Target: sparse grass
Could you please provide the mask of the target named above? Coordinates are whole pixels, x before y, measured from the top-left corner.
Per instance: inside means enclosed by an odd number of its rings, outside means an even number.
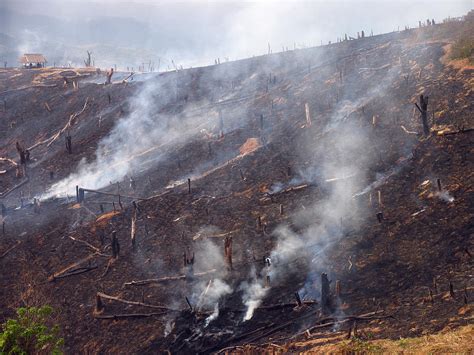
[[[474,38],[460,38],[452,45],[451,59],[457,60],[460,59],[468,59],[470,64],[474,64]]]
[[[374,342],[366,341],[356,337],[354,337],[347,341],[343,342],[340,346],[339,351],[343,354],[362,354],[369,353],[373,354],[382,353],[384,349],[379,345]]]
[[[401,338],[398,340],[365,340],[357,337],[332,344],[328,344],[323,346],[316,346],[307,351],[308,353],[335,354],[383,354],[387,353],[394,354],[398,354],[402,353],[407,354],[474,354],[474,325],[467,325],[454,330],[415,338]],[[297,345],[308,348],[304,342]]]

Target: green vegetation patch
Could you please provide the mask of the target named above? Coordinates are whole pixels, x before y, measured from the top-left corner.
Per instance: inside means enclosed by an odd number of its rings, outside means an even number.
[[[59,325],[50,325],[53,311],[52,307],[46,305],[41,307],[17,308],[17,317],[14,319],[8,319],[2,326],[0,336],[0,354],[31,354],[35,353],[54,354],[62,354],[61,348],[64,342],[59,336]]]

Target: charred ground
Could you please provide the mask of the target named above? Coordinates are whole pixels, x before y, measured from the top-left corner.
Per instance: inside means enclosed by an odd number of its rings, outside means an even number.
[[[462,21],[216,65],[162,74],[143,80],[116,80],[112,85],[102,85],[103,76],[91,70],[0,70],[0,157],[13,160],[0,160],[1,201],[6,205],[5,230],[0,247],[2,321],[14,314],[16,306],[49,304],[55,307],[68,352],[153,353],[169,349],[172,353],[207,353],[248,343],[264,347],[269,343],[285,344],[287,351],[308,350],[321,343],[336,342],[345,337],[352,321],[303,334],[307,328],[364,313],[384,319],[358,319],[358,332],[376,338],[395,338],[427,334],[472,323],[471,302],[473,292],[472,166],[473,68],[449,63],[449,46],[460,34],[473,33],[472,19]],[[75,197],[43,200],[39,209],[31,205],[32,199],[45,193],[51,185],[77,171],[81,160],[93,162],[102,139],[135,110],[132,98],[157,83],[147,103],[166,137],[181,129],[186,138],[151,144],[133,158],[141,163],[102,191],[121,194],[121,198],[87,193],[83,203],[77,205]],[[266,269],[264,259],[271,256],[279,272],[271,280],[261,304],[250,320],[244,322],[243,281],[251,282]],[[221,279],[233,290],[219,297],[219,317],[205,326],[215,306],[200,300],[210,280]],[[320,315],[320,272],[329,273],[334,313]],[[428,95],[432,135],[423,138],[420,117],[414,106],[420,94]],[[32,152],[25,176],[17,177],[16,140]],[[332,163],[358,167],[359,176],[334,176],[318,168]],[[224,254],[224,238],[233,237],[233,270],[228,270],[223,257],[210,257],[214,252]],[[138,201],[136,245],[131,244],[132,199],[123,195],[145,198]],[[278,252],[287,239],[297,244],[300,235],[303,244],[278,261]],[[341,212],[335,225],[328,226],[327,210],[333,202]],[[111,235],[115,230],[121,247],[118,259],[111,259]],[[99,296],[103,306],[97,309],[97,292],[139,303],[129,304]],[[193,276],[183,266],[183,254],[194,255]],[[64,150],[64,134],[72,134],[73,155]],[[343,202],[333,200],[333,191],[343,185]],[[308,302],[296,308],[294,293],[298,292]],[[118,152],[126,142],[116,141],[109,148]],[[70,127],[52,140],[74,115]],[[341,293],[336,298],[335,281],[340,279]],[[128,186],[129,175],[134,177],[136,188]],[[361,144],[351,144],[354,137],[364,137]],[[311,121],[306,120],[305,103],[309,107]],[[383,212],[383,222],[377,221],[376,212]],[[189,299],[194,312],[189,311],[185,296]]]

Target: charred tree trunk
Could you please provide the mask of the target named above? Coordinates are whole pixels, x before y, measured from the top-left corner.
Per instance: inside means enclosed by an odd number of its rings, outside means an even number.
[[[326,273],[322,273],[321,276],[321,310],[324,313],[330,313],[331,309],[330,292],[330,281],[329,281]]]
[[[420,112],[423,126],[423,132],[426,137],[430,134],[430,130],[427,113],[428,103],[428,96],[424,97],[423,95],[420,95],[419,101],[419,105],[415,103],[416,106]]]
[[[72,137],[68,134],[66,137],[66,149],[69,154],[72,154]]]
[[[225,238],[224,245],[224,255],[228,266],[231,271],[233,269],[232,262],[232,241],[233,241],[231,236],[229,236]]]
[[[137,214],[137,210],[138,209],[134,208],[132,217],[131,222],[131,239],[132,249],[135,250],[136,246],[136,226]]]
[[[17,140],[16,144],[16,148],[19,154],[20,158],[20,163],[21,165],[25,165],[26,163],[26,156],[25,151],[20,143]]]
[[[104,305],[101,298],[99,294],[97,294],[96,297],[96,305],[95,312],[98,313],[102,313],[104,309]]]
[[[113,231],[112,234],[112,242],[111,247],[112,245],[112,251],[113,257],[114,259],[118,258],[120,251],[120,245],[116,235],[116,231]]]
[[[302,305],[301,297],[300,296],[298,292],[296,292],[294,293],[295,297],[298,307],[301,307]]]
[[[340,297],[341,293],[341,282],[340,280],[336,280],[335,289],[335,293],[336,297]]]
[[[85,66],[87,67],[91,67],[92,65],[92,57],[91,59],[92,52],[87,51],[87,59],[84,60]]]
[[[183,253],[183,260],[185,271],[186,277],[188,278],[192,278],[194,274],[194,268],[193,268],[195,257],[194,253],[193,253],[191,258],[188,258],[186,253],[187,252]]]
[[[111,79],[113,75],[114,71],[114,70],[112,67],[111,70],[106,72],[106,80],[105,85],[107,85],[111,84]]]

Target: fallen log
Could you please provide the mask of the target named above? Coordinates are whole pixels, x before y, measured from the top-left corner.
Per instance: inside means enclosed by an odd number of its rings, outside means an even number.
[[[420,135],[419,133],[414,131],[410,131],[402,125],[400,126],[403,131],[408,134],[413,135]]]
[[[61,275],[67,273],[71,270],[75,270],[83,263],[90,260],[95,256],[98,254],[92,254],[83,259],[76,262],[59,271],[48,277],[48,281],[53,281]]]
[[[115,259],[111,258],[108,262],[106,268],[104,272],[100,277],[100,279],[104,278],[108,273],[110,269],[110,268],[113,263]]]
[[[149,279],[141,280],[126,282],[122,285],[125,286],[139,286],[156,283],[166,282],[179,280],[183,280],[190,277],[191,276],[184,275],[180,275],[176,276],[172,276],[155,279]],[[191,278],[194,278],[209,275],[217,272],[217,269],[213,269],[205,272],[198,273],[192,274]]]
[[[131,72],[126,78],[122,80],[122,83],[124,83],[136,73]]]
[[[111,296],[100,292],[96,294],[101,298],[115,301],[121,303],[133,305],[150,308],[164,310],[162,311],[169,312],[182,312],[182,310],[178,309],[170,308],[165,306],[149,304],[141,302],[125,300],[118,297]]]
[[[27,176],[26,179],[14,186],[8,190],[5,191],[0,193],[0,197],[4,198],[5,197],[11,193],[13,191],[27,183],[29,180],[29,178]]]
[[[48,279],[49,281],[53,281],[59,279],[84,273],[97,269],[99,267],[96,265],[89,267],[83,267],[76,269],[73,270],[67,273],[56,276],[55,275],[53,279]]]
[[[265,305],[255,308],[255,310],[273,310],[285,308],[294,308],[298,306],[299,305],[295,302],[296,303],[285,303],[269,305]],[[219,309],[222,312],[243,313],[247,313],[247,309],[235,309],[224,307]],[[317,303],[319,302],[311,300],[313,301],[302,301],[302,305],[310,305],[319,304]]]
[[[8,158],[0,157],[0,162],[3,161],[11,163],[12,165],[16,167],[17,166],[19,165],[13,160]]]
[[[280,304],[277,304],[264,306],[260,306],[255,309],[258,309],[271,310],[283,308],[287,308],[289,307],[293,308],[297,306],[299,304],[295,303],[284,303]],[[309,305],[318,304],[318,302],[316,301],[301,301],[302,305]],[[242,312],[244,312],[243,309]]]
[[[458,134],[463,133],[467,133],[473,131],[474,131],[474,128],[469,128],[467,129],[462,129],[455,131],[437,131],[436,134],[438,136],[444,136]]]
[[[81,110],[77,112],[72,114],[69,119],[69,120],[65,126],[55,135],[54,135],[49,143],[47,143],[47,147],[51,146],[52,143],[63,133],[68,129],[69,129],[76,118],[84,112],[87,106],[89,99],[89,97],[87,97],[83,106]]]
[[[286,188],[274,193],[265,193],[269,196],[273,196],[293,191],[297,191],[303,189],[311,187],[316,187],[316,184],[307,183],[296,186],[293,186]]]
[[[8,253],[14,249],[20,244],[21,244],[21,241],[17,241],[17,243],[8,249],[1,255],[0,254],[0,258],[1,258],[5,257]]]
[[[106,315],[102,315],[94,314],[94,318],[99,319],[105,320],[109,320],[111,319],[113,320],[123,318],[142,318],[155,316],[160,315],[167,314],[167,312],[155,312],[151,313],[140,313],[122,314]]]
[[[87,97],[85,102],[84,105],[81,110],[75,113],[71,114],[71,115],[66,125],[55,134],[49,138],[45,140],[36,143],[27,149],[31,152],[34,149],[41,145],[46,144],[49,148],[53,142],[58,138],[59,138],[61,134],[71,127],[72,123],[74,120],[76,118],[85,111],[86,108],[88,103],[89,97]]]
[[[72,237],[74,236],[69,235],[69,238],[74,241],[79,242],[87,246],[95,251],[100,254],[101,252],[102,251],[98,248],[83,240]],[[105,254],[101,254],[102,256],[106,256]]]
[[[128,198],[136,200],[142,200],[144,201],[149,199],[147,198],[143,198],[134,196],[130,196],[121,194],[118,194],[100,191],[91,189],[83,188],[81,189],[85,192],[90,192],[102,195],[109,196],[119,197],[124,198]]]

